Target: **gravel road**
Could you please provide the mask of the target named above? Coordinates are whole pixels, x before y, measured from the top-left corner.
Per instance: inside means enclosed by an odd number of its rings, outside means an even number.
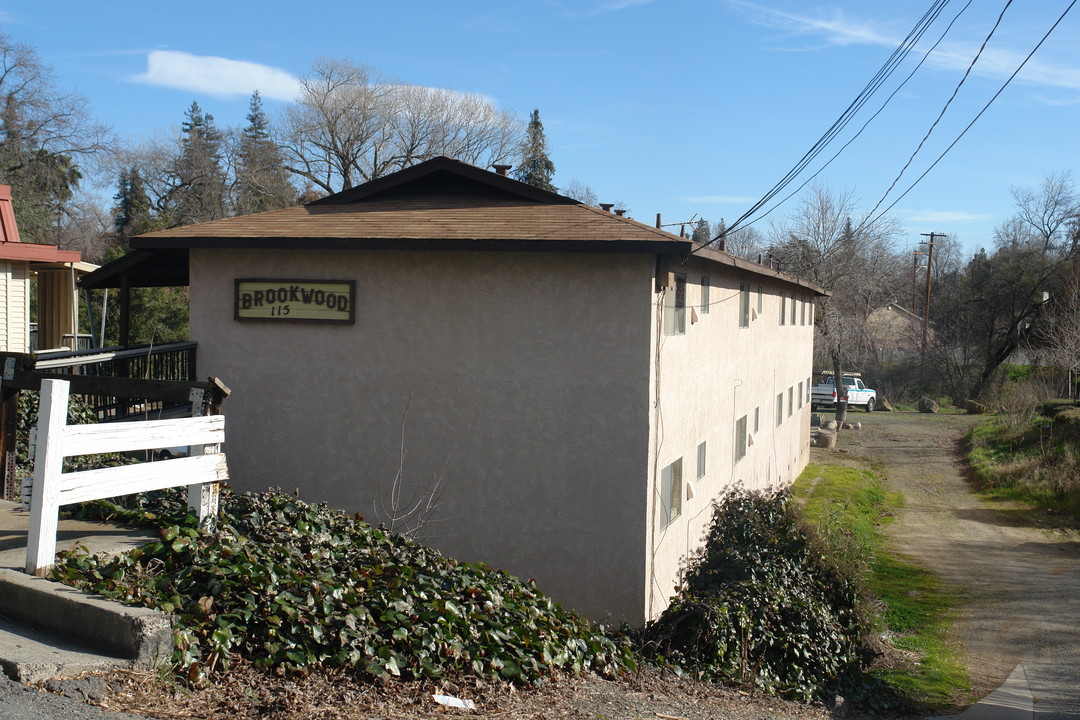
[[[1037,720],[1080,720],[1080,533],[1051,515],[1031,512],[1011,503],[981,501],[971,493],[958,464],[958,439],[976,419],[962,415],[935,415],[884,412],[855,418],[864,422],[864,430],[843,433],[840,448],[884,464],[892,487],[904,494],[906,503],[891,531],[899,548],[936,571],[945,580],[966,590],[969,595],[957,626],[967,653],[974,691],[981,697],[1000,685],[1018,663],[1023,663],[1034,698]],[[822,451],[815,461],[828,462],[828,451]]]

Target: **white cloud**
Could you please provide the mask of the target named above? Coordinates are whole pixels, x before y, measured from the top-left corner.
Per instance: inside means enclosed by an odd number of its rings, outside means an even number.
[[[283,69],[256,63],[211,56],[199,56],[183,52],[156,50],[147,55],[147,71],[130,79],[135,82],[159,86],[200,92],[223,97],[243,95],[249,95],[257,89],[263,97],[289,101],[296,97],[298,90],[298,80]]]
[[[914,211],[907,214],[907,220],[912,222],[929,223],[946,223],[969,222],[983,221],[993,218],[988,214],[973,213],[958,211]]]
[[[713,204],[746,204],[756,202],[757,198],[751,197],[716,195],[711,196],[695,196],[682,198],[682,201],[691,202]]]

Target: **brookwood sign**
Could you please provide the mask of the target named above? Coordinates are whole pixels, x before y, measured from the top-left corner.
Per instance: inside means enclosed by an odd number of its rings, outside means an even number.
[[[237,279],[235,283],[234,316],[236,320],[261,320],[338,323],[355,323],[355,281],[335,281],[331,282],[298,280],[260,279]]]

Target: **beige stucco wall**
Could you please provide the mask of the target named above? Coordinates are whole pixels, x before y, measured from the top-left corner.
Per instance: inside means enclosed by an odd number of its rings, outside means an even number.
[[[234,390],[226,405],[228,459],[234,486],[244,490],[275,486],[379,520],[398,466],[404,412],[405,475],[411,484],[442,476],[446,487],[434,521],[423,529],[419,538],[460,559],[485,562],[538,582],[540,589],[592,617],[640,622],[644,616],[650,416],[650,348],[654,256],[435,252],[428,253],[192,250],[191,261],[191,338],[199,343],[199,374],[218,376]],[[234,321],[234,278],[356,280],[357,324],[344,326]]]
[[[741,271],[692,257],[684,264],[672,258],[663,269],[686,274],[686,333],[679,335],[668,334],[663,306],[674,294],[669,289],[655,296],[652,329],[655,406],[651,421],[651,440],[655,461],[650,467],[650,528],[647,536],[648,614],[654,616],[663,610],[679,582],[679,572],[687,555],[698,547],[711,519],[712,501],[734,482],[755,490],[791,482],[807,464],[809,455],[809,403],[804,400],[812,370],[813,325],[811,292],[790,283]],[[669,523],[663,515],[660,494],[662,469],[681,457],[683,482],[692,485],[693,498],[683,495],[681,515]],[[734,462],[735,420],[746,414],[749,443],[744,458]],[[741,282],[750,284],[750,327],[739,328]],[[710,278],[709,313],[702,312],[701,276]],[[705,475],[697,477],[697,447],[706,442]],[[784,412],[777,425],[776,396],[783,393]],[[780,326],[781,293],[787,293],[785,324]],[[794,325],[790,313],[793,293],[797,300]],[[792,390],[793,409],[788,416],[788,389]],[[758,430],[754,431],[755,409],[758,413]]]

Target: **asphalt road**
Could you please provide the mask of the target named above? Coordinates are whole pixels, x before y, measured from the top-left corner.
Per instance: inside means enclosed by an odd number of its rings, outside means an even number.
[[[71,698],[58,694],[40,691],[13,681],[0,672],[0,718],[15,720],[147,720],[142,716],[108,711],[88,704],[84,701]]]

